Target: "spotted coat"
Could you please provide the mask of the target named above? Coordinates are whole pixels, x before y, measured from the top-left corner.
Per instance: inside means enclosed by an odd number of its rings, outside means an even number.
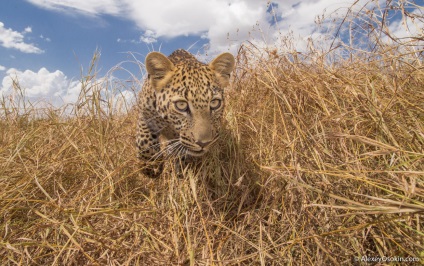
[[[148,75],[138,99],[139,115],[136,143],[138,150],[138,156],[146,166],[148,175],[157,175],[161,173],[163,159],[179,157],[184,158],[202,156],[217,141],[224,105],[224,88],[228,85],[230,74],[234,67],[234,57],[228,53],[221,54],[210,63],[206,64],[200,62],[191,54],[184,50],[176,50],[168,57],[156,52],[150,53],[146,58],[146,67]]]

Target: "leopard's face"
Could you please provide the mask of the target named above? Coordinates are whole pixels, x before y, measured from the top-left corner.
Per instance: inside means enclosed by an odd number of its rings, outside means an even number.
[[[159,114],[176,133],[182,148],[182,152],[192,156],[201,156],[215,143],[218,138],[224,106],[224,98],[223,91],[215,74],[207,65],[204,65],[193,68],[184,66],[178,66],[172,78],[163,90],[158,91],[156,96]]]
[[[177,155],[201,156],[215,143],[218,137],[224,105],[224,88],[229,85],[230,74],[234,68],[235,62],[234,57],[229,53],[224,53],[218,56],[209,64],[201,63],[191,54],[183,50],[176,50],[169,57],[157,52],[152,52],[147,55],[145,63],[148,77],[140,95],[140,116],[138,128],[137,143],[139,151],[138,156],[145,161],[152,161],[166,153],[171,156]],[[159,141],[159,136],[165,137],[167,142]],[[160,143],[167,147],[162,151]]]

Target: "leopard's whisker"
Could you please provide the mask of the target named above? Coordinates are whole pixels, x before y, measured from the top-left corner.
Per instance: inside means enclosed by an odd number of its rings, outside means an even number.
[[[179,157],[181,155],[181,151],[185,148],[183,145],[178,146],[180,147],[175,151],[175,157]]]
[[[168,145],[163,149],[159,152],[154,155],[153,158],[155,160],[161,156],[166,153],[170,153],[175,147],[179,145],[178,141],[174,140],[172,140],[174,143]],[[168,154],[167,156],[164,157],[167,158],[168,158]],[[171,142],[170,140],[168,143]]]
[[[154,161],[161,157],[166,151],[166,149],[161,149],[161,150],[152,156],[151,159],[152,160]]]
[[[175,143],[178,144],[174,146],[168,155],[168,158],[173,158],[177,156],[179,152],[179,151],[182,147],[181,143],[177,142],[179,143]]]
[[[166,153],[167,149],[160,149],[159,151],[152,156],[150,160],[153,161],[157,160],[159,158],[165,153]],[[161,145],[161,143],[158,144]],[[175,144],[170,144],[173,145]]]
[[[166,156],[167,158],[171,156],[172,156],[173,152],[179,147],[180,143],[176,142],[172,144],[167,146],[166,149],[167,154]]]

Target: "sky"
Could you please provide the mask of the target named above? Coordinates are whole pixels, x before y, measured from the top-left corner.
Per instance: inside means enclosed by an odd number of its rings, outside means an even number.
[[[155,50],[168,55],[173,51],[180,48],[186,49],[204,59],[228,51],[235,54],[240,45],[248,40],[260,46],[271,46],[277,44],[280,37],[291,33],[299,42],[293,49],[304,49],[308,38],[320,39],[327,34],[323,29],[317,29],[315,22],[318,16],[322,15],[335,17],[344,15],[353,2],[358,2],[358,8],[370,1],[360,0],[280,0],[270,1],[248,0],[93,0],[0,0],[0,97],[7,97],[13,93],[13,79],[17,79],[24,90],[27,98],[32,101],[45,100],[56,106],[75,102],[81,90],[80,81],[82,74],[86,74],[95,50],[100,51],[101,55],[97,66],[98,76],[105,76],[118,66],[118,70],[114,70],[112,76],[120,80],[142,79],[144,74],[136,61],[143,62],[148,52]],[[394,16],[390,24],[393,31],[400,35],[405,34],[405,26],[401,22],[401,17]],[[422,12],[423,0],[416,2],[416,12]],[[386,2],[380,0],[376,0],[371,5]],[[125,97],[132,98],[132,93],[124,93]]]

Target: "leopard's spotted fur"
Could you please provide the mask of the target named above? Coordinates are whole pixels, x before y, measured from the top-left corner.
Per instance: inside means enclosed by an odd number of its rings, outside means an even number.
[[[224,105],[224,88],[228,85],[230,74],[234,67],[234,57],[228,53],[221,54],[209,64],[200,63],[192,54],[184,50],[177,50],[168,57],[156,52],[150,53],[146,58],[146,66],[148,77],[139,96],[138,105],[140,109],[136,142],[138,150],[138,157],[146,164],[151,166],[146,168],[149,175],[159,175],[162,168],[161,159],[168,156],[185,158],[190,157],[197,157],[203,155],[217,139]],[[162,147],[158,138],[163,135]]]

